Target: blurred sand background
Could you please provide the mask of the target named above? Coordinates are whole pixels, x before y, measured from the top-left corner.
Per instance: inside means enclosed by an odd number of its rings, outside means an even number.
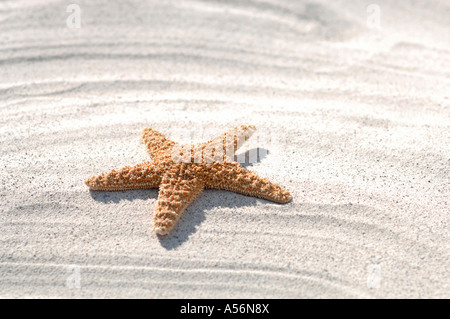
[[[67,1],[0,1],[0,297],[23,297],[280,298],[449,298],[450,116],[450,2],[443,1],[286,1],[137,1],[79,1],[81,28],[68,28]],[[189,207],[171,236],[158,237],[151,231],[157,190],[100,193],[90,193],[83,182],[85,178],[108,170],[149,160],[139,133],[148,125],[183,143],[176,131],[205,132],[205,138],[213,137],[237,124],[256,124],[255,146],[269,153],[246,167],[290,189],[294,200],[285,206],[224,191],[206,191]],[[258,142],[258,133],[271,132],[278,136],[278,144]]]

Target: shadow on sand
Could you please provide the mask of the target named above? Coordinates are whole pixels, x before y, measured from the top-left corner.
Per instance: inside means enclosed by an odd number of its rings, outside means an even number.
[[[205,190],[203,194],[187,208],[180,220],[171,233],[167,235],[158,235],[161,246],[168,250],[174,249],[186,242],[190,236],[196,232],[197,228],[205,219],[204,211],[210,210],[215,207],[228,207],[226,208],[249,206],[255,205],[259,199],[238,194],[234,194],[230,195],[229,192],[220,190]],[[118,203],[124,200],[132,201],[139,199],[145,200],[151,198],[157,198],[159,192],[155,189],[133,190],[107,192],[101,191],[90,191],[91,197],[96,201],[104,203]],[[245,158],[245,162],[240,165],[246,169],[256,163],[258,163],[269,154],[268,150],[261,148],[253,149],[241,154],[241,159]],[[230,196],[240,196],[240,201],[226,200],[222,198]],[[250,161],[250,154],[257,154],[255,160]]]

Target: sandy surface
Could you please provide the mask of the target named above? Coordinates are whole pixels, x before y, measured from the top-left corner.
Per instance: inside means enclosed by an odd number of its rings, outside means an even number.
[[[372,1],[264,1],[99,1],[77,1],[81,9],[81,28],[68,28],[67,1],[0,1],[0,297],[198,297],[349,298],[430,297],[449,298],[450,116],[450,9],[448,1],[377,1],[377,7],[367,7]],[[194,141],[207,139],[241,123],[254,124],[259,128],[250,147],[269,152],[246,167],[290,189],[294,201],[285,206],[224,191],[207,191],[187,210],[172,235],[158,238],[152,231],[153,212],[158,190],[103,193],[90,193],[82,181],[90,175],[149,160],[139,135],[146,125],[160,130],[179,142],[191,142],[189,137],[179,131],[195,133]],[[276,143],[261,138],[270,135]]]

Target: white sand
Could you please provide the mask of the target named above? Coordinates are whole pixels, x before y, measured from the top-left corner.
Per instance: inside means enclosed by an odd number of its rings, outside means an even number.
[[[0,1],[0,297],[175,297],[372,298],[449,298],[450,116],[450,9],[448,1],[376,1],[380,12],[380,29],[372,28],[370,1],[211,1],[94,1],[77,1],[82,11],[80,30],[66,27],[68,1],[12,1]],[[224,191],[207,191],[187,210],[171,236],[158,238],[152,231],[153,212],[158,190],[90,194],[83,182],[87,176],[148,160],[139,132],[148,125],[181,142],[179,130],[204,133],[206,139],[240,123],[254,124],[259,128],[253,146],[270,152],[248,168],[290,189],[294,198],[293,203],[281,205]],[[257,141],[266,131],[277,136],[279,144]]]

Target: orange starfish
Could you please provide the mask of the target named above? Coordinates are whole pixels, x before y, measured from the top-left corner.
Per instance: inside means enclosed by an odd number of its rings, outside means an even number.
[[[154,222],[154,229],[157,234],[168,234],[176,224],[185,209],[207,188],[228,190],[243,194],[262,198],[281,203],[288,203],[292,198],[289,192],[278,185],[270,182],[267,178],[261,178],[251,171],[242,168],[240,164],[233,161],[234,153],[255,131],[255,127],[242,125],[205,143],[194,145],[180,145],[168,139],[161,133],[150,128],[145,128],[141,134],[147,149],[153,161],[126,167],[86,179],[85,183],[92,190],[110,191],[149,188],[159,188],[159,194],[155,209]]]

